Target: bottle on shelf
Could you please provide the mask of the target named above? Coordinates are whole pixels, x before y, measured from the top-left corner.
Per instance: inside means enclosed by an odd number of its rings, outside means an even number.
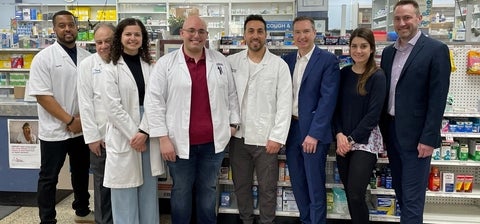
[[[393,188],[392,183],[392,179],[391,170],[392,169],[388,168],[386,170],[385,185],[386,190],[387,189],[391,189]]]
[[[438,167],[434,166],[431,167],[430,177],[429,175],[428,189],[431,191],[439,191],[440,189],[440,175]]]
[[[377,178],[376,171],[374,168],[372,171],[372,175],[370,181],[370,188],[372,189],[376,189],[377,187]]]

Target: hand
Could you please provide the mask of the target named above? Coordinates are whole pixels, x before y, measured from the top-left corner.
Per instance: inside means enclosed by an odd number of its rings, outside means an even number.
[[[336,136],[337,147],[336,152],[339,155],[343,157],[351,150],[352,145],[348,142],[347,137],[342,133],[338,133]]]
[[[279,143],[274,141],[268,140],[266,146],[266,152],[269,154],[277,154],[279,151],[282,145],[282,144]]]
[[[92,143],[89,143],[88,146],[91,152],[95,154],[95,155],[99,157],[100,155],[101,157],[101,152],[102,142],[104,146],[104,144],[102,140],[97,141]]]
[[[304,140],[303,145],[302,143],[303,151],[306,153],[314,153],[316,152],[316,148],[318,141],[318,140],[308,135],[307,135]]]
[[[176,160],[176,155],[173,144],[172,143],[168,136],[164,136],[159,138],[160,144],[160,151],[163,159],[167,161],[175,162]]]
[[[430,146],[420,143],[419,143],[417,147],[418,153],[418,158],[425,158],[431,156],[433,153],[434,148]]]
[[[146,145],[145,143],[148,137],[147,135],[139,132],[138,131],[130,141],[130,146],[135,149],[135,150],[139,152],[143,152],[146,151]]]
[[[73,123],[69,125],[66,127],[68,131],[73,132],[71,133],[76,134],[82,132],[82,130],[81,121],[79,116],[74,116],[74,118]]]
[[[237,129],[233,127],[230,127],[231,131],[231,136],[234,136],[237,131]]]

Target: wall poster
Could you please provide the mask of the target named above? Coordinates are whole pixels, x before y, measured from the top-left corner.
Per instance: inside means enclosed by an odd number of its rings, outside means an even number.
[[[8,135],[9,142],[8,146],[9,154],[9,168],[26,169],[40,169],[40,144],[37,133],[38,133],[38,120],[28,119],[8,119]]]

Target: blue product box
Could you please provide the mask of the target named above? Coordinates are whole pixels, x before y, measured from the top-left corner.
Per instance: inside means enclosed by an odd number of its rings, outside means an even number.
[[[231,193],[229,192],[222,192],[221,195],[221,199],[220,206],[223,207],[230,207],[231,205],[231,196],[230,198]]]
[[[37,10],[35,8],[31,8],[30,10],[30,14],[31,20],[37,20]]]
[[[15,19],[19,20],[23,20],[23,11],[21,10],[16,10],[15,13]]]

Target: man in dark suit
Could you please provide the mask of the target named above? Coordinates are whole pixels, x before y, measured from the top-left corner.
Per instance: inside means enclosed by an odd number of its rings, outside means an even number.
[[[331,122],[337,99],[340,78],[338,61],[335,55],[318,48],[314,43],[316,32],[313,19],[307,17],[297,17],[293,22],[294,41],[299,50],[283,57],[288,65],[292,75],[293,93],[292,120],[286,144],[286,151],[287,163],[290,174],[293,191],[300,214],[301,222],[307,224],[326,223],[325,163],[330,144],[333,138],[331,127]]]
[[[394,27],[399,39],[392,45],[385,48],[382,54],[381,66],[387,76],[387,88],[389,94],[386,100],[384,113],[381,123],[383,135],[386,142],[390,166],[392,171],[393,185],[401,210],[401,223],[418,224],[423,223],[423,213],[425,201],[425,196],[429,173],[431,157],[434,148],[439,147],[441,142],[440,130],[442,117],[444,112],[449,85],[449,78],[451,68],[449,58],[449,50],[446,45],[436,40],[429,38],[422,34],[418,27],[422,19],[417,1],[412,0],[403,0],[396,3],[394,10]]]

